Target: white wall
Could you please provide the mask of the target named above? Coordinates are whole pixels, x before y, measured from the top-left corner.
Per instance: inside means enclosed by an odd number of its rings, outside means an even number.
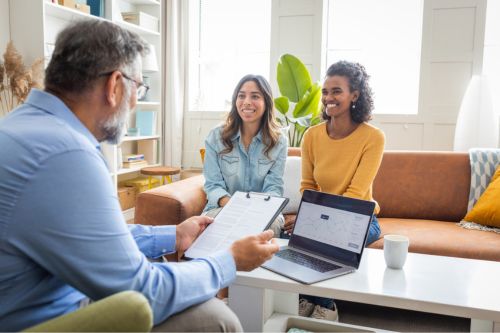
[[[386,149],[423,150],[452,150],[455,124],[462,97],[471,76],[481,73],[483,62],[484,28],[486,17],[486,0],[424,0],[424,23],[422,41],[422,55],[419,106],[419,115],[375,115],[373,123],[385,131],[387,139]],[[306,63],[315,81],[320,79],[321,71],[324,66],[324,55],[320,54],[324,44],[322,32],[325,21],[323,8],[328,0],[272,0],[271,77],[275,77],[275,66],[280,54],[288,52],[298,55]],[[198,149],[204,146],[203,141],[207,132],[223,119],[223,113],[208,112],[186,113],[184,126],[183,167],[201,167]],[[401,89],[395,82],[394,93]]]

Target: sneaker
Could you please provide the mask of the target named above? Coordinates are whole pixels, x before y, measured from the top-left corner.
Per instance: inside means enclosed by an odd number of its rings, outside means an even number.
[[[314,310],[310,316],[312,318],[325,320],[332,321],[338,321],[338,312],[334,303],[334,308],[332,309],[325,308],[318,305],[314,306]]]
[[[307,300],[305,299],[300,299],[299,302],[299,315],[303,317],[309,317],[313,312],[315,305]]]

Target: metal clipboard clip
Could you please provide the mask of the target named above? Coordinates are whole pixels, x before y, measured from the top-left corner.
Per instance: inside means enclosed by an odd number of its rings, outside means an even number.
[[[266,195],[268,196],[264,198],[265,201],[269,201],[271,199],[271,195]],[[246,194],[246,198],[251,198],[250,193],[251,192],[247,192]],[[252,193],[254,195],[261,195],[262,197],[262,194]]]

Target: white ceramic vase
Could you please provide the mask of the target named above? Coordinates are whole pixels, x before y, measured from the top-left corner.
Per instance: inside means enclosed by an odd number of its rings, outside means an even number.
[[[499,118],[494,111],[488,81],[485,76],[474,75],[470,81],[462,101],[457,120],[454,139],[454,151],[467,151],[471,148],[497,148],[499,143]]]

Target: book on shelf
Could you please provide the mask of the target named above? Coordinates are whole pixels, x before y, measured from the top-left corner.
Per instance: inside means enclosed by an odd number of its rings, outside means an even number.
[[[143,167],[148,166],[148,162],[145,160],[139,160],[137,161],[123,162],[123,168],[132,168]]]
[[[122,159],[123,162],[143,161],[145,158],[144,154],[126,154],[128,155],[124,155]]]
[[[138,110],[136,113],[136,126],[139,130],[142,136],[151,136],[156,134],[156,112],[154,111],[148,111]]]

